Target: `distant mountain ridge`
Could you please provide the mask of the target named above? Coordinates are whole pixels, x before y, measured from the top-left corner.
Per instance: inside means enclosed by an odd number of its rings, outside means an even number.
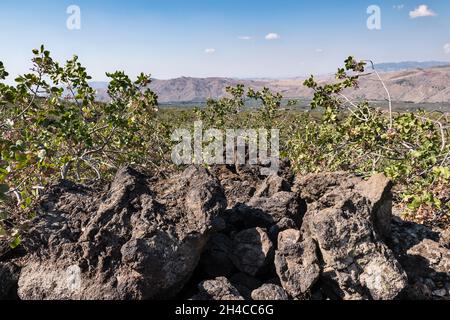
[[[398,71],[399,71],[422,68],[429,68],[443,66],[450,66],[450,61],[426,61],[422,62],[412,61],[403,61],[405,62],[383,63],[375,64],[375,68],[379,71],[385,72]]]
[[[313,92],[302,85],[305,78],[252,80],[214,77],[208,78],[200,78],[182,77],[177,79],[163,80],[153,79],[150,88],[158,94],[160,103],[175,103],[203,102],[210,98],[216,99],[227,96],[226,87],[240,84],[259,90],[265,87],[280,93],[286,98],[311,99]],[[417,64],[406,62],[397,64],[381,64],[376,66],[388,88],[394,101],[419,103],[423,102],[432,103],[443,103],[450,102],[450,62],[448,66],[417,67]],[[347,92],[348,96],[355,99],[380,100],[386,100],[386,93],[375,75],[371,75],[361,78],[359,90],[352,90]],[[108,100],[107,83],[101,82],[94,82],[93,86],[97,91],[99,100]],[[333,75],[318,77],[319,82],[334,81]],[[392,71],[384,72],[382,68],[406,68],[399,71]],[[427,62],[427,64],[433,64],[439,62]],[[425,63],[418,63],[423,66]]]

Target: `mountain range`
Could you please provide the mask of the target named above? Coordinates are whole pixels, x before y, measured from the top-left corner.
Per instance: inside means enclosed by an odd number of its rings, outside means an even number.
[[[300,77],[287,79],[240,79],[213,77],[205,78],[181,77],[176,79],[164,80],[154,79],[149,87],[159,95],[159,102],[169,104],[203,102],[210,98],[218,99],[227,95],[225,90],[227,86],[233,86],[240,84],[259,90],[265,87],[282,94],[284,98],[309,100],[314,92],[303,86],[304,78]],[[403,63],[389,63],[376,65],[376,69],[388,88],[393,101],[417,103],[443,103],[450,102],[450,62],[405,62]],[[387,96],[382,84],[375,73],[362,77],[358,90],[350,90],[346,93],[350,99],[364,99],[374,101],[384,101]],[[101,82],[96,82],[91,84],[97,91],[98,99],[104,101],[108,99],[107,90],[107,83]],[[335,81],[332,74],[317,77],[319,83]]]
[[[422,62],[412,61],[403,61],[405,62],[383,63],[375,64],[375,68],[379,71],[383,72],[398,71],[414,69],[427,68],[429,68],[441,66],[449,66],[450,62],[442,61],[426,61]]]

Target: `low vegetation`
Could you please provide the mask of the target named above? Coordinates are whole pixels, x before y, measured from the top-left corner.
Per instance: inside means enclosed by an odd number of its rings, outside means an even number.
[[[381,171],[395,182],[398,207],[407,218],[426,224],[448,226],[450,221],[450,169],[449,120],[446,114],[421,111],[400,113],[378,109],[364,101],[351,101],[343,94],[349,89],[357,89],[359,79],[371,72],[370,63],[360,62],[351,57],[346,60],[344,68],[339,68],[334,83],[320,84],[311,76],[304,84],[315,92],[309,112],[285,111],[285,107],[295,105],[294,101],[285,101],[282,96],[267,89],[256,91],[241,85],[228,89],[229,98],[210,100],[203,108],[158,110],[158,96],[147,87],[151,81],[150,75],[141,74],[134,82],[123,72],[109,73],[108,103],[95,102],[95,90],[89,86],[90,77],[76,56],[62,65],[52,59],[50,53],[43,46],[33,52],[31,73],[17,77],[15,86],[3,83],[8,74],[0,61],[0,162],[0,237],[7,238],[13,247],[20,245],[20,234],[34,216],[37,201],[47,185],[61,178],[87,183],[91,181],[110,178],[120,166],[128,164],[156,174],[178,169],[171,163],[172,133],[177,128],[192,128],[194,120],[203,120],[204,126],[221,129],[234,128],[280,128],[282,156],[290,160],[292,166],[298,173],[344,170],[366,177]],[[250,99],[252,107],[247,107]]]

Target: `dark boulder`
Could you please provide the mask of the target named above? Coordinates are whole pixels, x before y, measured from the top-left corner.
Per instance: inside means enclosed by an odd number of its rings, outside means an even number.
[[[391,220],[391,207],[390,184],[379,177],[366,181],[356,178],[349,178],[342,174],[318,174],[308,176],[299,182],[299,190],[304,189],[301,193],[306,195],[310,202],[307,213],[304,218],[302,228],[302,237],[306,239],[310,238],[317,243],[323,264],[322,280],[327,286],[331,297],[344,299],[394,299],[406,286],[408,278],[392,252],[383,241],[388,232],[387,226]],[[314,185],[313,189],[308,185],[308,181]]]
[[[31,254],[26,257],[19,281],[19,296],[23,299],[148,299],[173,297],[181,290],[192,274],[208,241],[210,233],[214,230],[219,222],[219,214],[226,208],[226,201],[220,183],[203,168],[191,167],[184,172],[167,180],[156,182],[130,168],[121,169],[107,190],[100,192],[65,182],[51,188],[42,204],[42,212],[36,220],[33,229],[27,234],[24,242],[28,244]]]
[[[13,300],[17,298],[17,288],[20,269],[19,267],[12,263],[0,263],[0,300]]]
[[[301,240],[300,231],[292,229],[281,232],[279,235],[278,246],[275,257],[275,267],[283,287],[289,294],[292,298],[299,298],[305,295],[318,280],[321,272],[319,259],[317,255],[317,244],[311,239]]]
[[[285,290],[279,286],[278,285],[270,284],[266,284],[253,291],[251,295],[252,299],[258,301],[269,301],[284,300],[288,300],[289,298]]]
[[[252,198],[246,202],[236,204],[231,213],[230,222],[238,229],[252,228],[259,227],[268,229],[272,226],[278,223],[283,219],[292,219],[297,225],[301,225],[301,220],[305,209],[297,195],[292,191],[288,182],[282,178],[276,175],[271,175],[260,184]]]
[[[198,285],[199,293],[195,296],[190,299],[193,300],[207,300],[205,301],[214,300],[218,301],[222,300],[226,301],[237,300],[244,300],[237,289],[224,277],[220,277],[213,280],[208,280],[201,283]]]
[[[230,258],[232,251],[233,244],[231,239],[227,235],[220,233],[211,236],[205,251],[202,256],[200,263],[200,268],[203,274],[207,277],[214,278],[223,276],[226,277],[230,275],[235,269],[234,265]]]
[[[264,271],[267,266],[272,262],[274,252],[274,248],[272,243],[268,236],[266,231],[260,228],[255,228],[251,229],[248,229],[234,235],[233,240],[233,245],[231,255],[231,259],[236,267],[241,271],[253,276],[257,275]]]

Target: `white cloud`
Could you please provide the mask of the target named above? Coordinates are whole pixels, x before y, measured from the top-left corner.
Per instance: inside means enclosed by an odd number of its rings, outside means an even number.
[[[253,38],[250,36],[239,36],[238,39],[241,40],[250,40]]]
[[[315,53],[322,53],[325,51],[323,49],[319,48],[318,47],[315,51],[317,52]]]
[[[208,54],[213,54],[217,51],[216,50],[215,48],[207,48],[206,50],[205,48],[205,53]]]
[[[413,18],[426,17],[435,16],[438,14],[432,10],[426,5],[421,5],[414,10],[409,13],[410,18],[415,19]]]
[[[270,33],[266,35],[265,39],[268,40],[276,40],[280,39],[280,35],[276,33]]]
[[[443,48],[444,48],[444,52],[447,54],[450,54],[450,43],[446,43],[448,44],[445,44]]]
[[[404,4],[397,4],[399,5],[394,5],[393,8],[397,10],[403,10],[405,6]]]

